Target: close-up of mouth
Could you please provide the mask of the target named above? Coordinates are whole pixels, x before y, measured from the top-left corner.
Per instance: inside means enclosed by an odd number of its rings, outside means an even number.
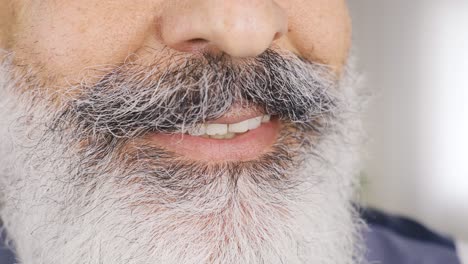
[[[105,139],[96,143],[104,147],[123,146],[129,143],[134,150],[153,150],[157,155],[146,155],[145,159],[151,163],[162,157],[175,157],[188,162],[198,162],[202,164],[221,164],[259,160],[264,156],[277,156],[278,146],[291,158],[299,159],[295,150],[309,151],[304,147],[317,135],[324,135],[323,128],[340,107],[340,98],[333,92],[337,84],[328,68],[320,65],[305,62],[291,54],[284,55],[274,50],[268,50],[258,58],[242,63],[216,57],[191,58],[188,65],[183,64],[162,72],[156,67],[129,64],[116,68],[92,86],[80,88],[80,96],[69,101],[56,120],[58,126],[70,131],[77,142],[86,142],[101,137]],[[135,154],[134,159],[139,160],[143,156]],[[194,77],[183,79],[189,73]],[[284,72],[295,72],[289,76]]]
[[[259,113],[255,111],[249,111],[249,113],[234,115],[229,113],[218,119],[201,124],[185,133],[166,134],[162,133],[151,133],[145,138],[157,146],[161,147],[187,158],[191,160],[211,162],[247,161],[257,158],[268,151],[276,141],[281,127],[281,123],[276,117]]]

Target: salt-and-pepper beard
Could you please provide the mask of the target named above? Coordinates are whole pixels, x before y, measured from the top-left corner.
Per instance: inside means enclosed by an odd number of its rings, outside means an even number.
[[[163,70],[154,65],[144,67],[130,62],[112,69],[96,84],[87,86],[85,81],[60,93],[60,100],[37,79],[34,68],[20,68],[7,58],[0,69],[0,149],[2,220],[21,263],[30,264],[138,264],[161,263],[168,264],[233,263],[289,263],[346,264],[361,263],[359,221],[351,202],[355,191],[359,119],[356,112],[360,99],[353,90],[350,72],[340,81],[333,81],[331,73],[326,67],[306,62],[292,55],[267,51],[262,57],[233,64],[224,57],[185,59],[164,58],[178,63]],[[186,160],[174,153],[148,145],[140,139],[150,132],[174,133],[190,130],[197,123],[223,115],[233,104],[254,105],[282,120],[285,126],[271,151],[251,162],[233,162],[211,165]]]

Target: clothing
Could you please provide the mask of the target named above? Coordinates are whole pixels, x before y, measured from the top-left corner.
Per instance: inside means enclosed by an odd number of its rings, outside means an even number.
[[[6,247],[4,242],[5,232],[3,229],[1,233],[0,232],[1,237],[0,242],[0,264],[16,264],[14,254]]]
[[[367,248],[367,253],[366,258],[370,264],[463,264],[459,258],[454,242],[433,232],[425,227],[411,220],[394,216],[390,216],[374,210],[363,210],[362,215],[369,228],[363,232]]]
[[[366,258],[369,264],[468,264],[468,263],[462,263],[457,255],[457,251],[454,242],[433,232],[421,225],[411,220],[399,217],[387,215],[375,210],[366,209],[362,211],[362,217],[369,224],[363,234],[367,248]],[[0,244],[0,264],[16,264],[15,259],[12,253],[5,246]],[[4,237],[4,232],[1,236]]]

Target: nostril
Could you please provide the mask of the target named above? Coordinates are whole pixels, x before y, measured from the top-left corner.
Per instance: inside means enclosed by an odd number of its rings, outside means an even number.
[[[208,41],[202,38],[193,38],[195,39],[191,39],[187,41],[189,44],[194,45],[203,45],[207,44]]]
[[[170,5],[160,20],[160,40],[168,47],[184,53],[202,53],[227,54],[233,57],[254,57],[259,55],[271,46],[275,40],[281,39],[287,34],[288,24],[288,19],[286,11],[271,0],[267,1],[253,0],[249,1],[229,0],[218,1],[212,0],[186,0],[183,8],[178,8],[178,4]]]
[[[209,41],[205,39],[201,38],[195,38],[187,40],[178,43],[174,45],[171,45],[171,48],[183,52],[197,52],[201,50],[204,50],[209,43]]]
[[[273,40],[273,41],[279,39],[283,36],[283,33],[279,32],[278,32],[274,35]]]

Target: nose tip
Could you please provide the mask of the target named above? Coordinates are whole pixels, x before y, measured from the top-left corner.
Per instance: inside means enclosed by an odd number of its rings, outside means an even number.
[[[174,49],[184,52],[194,52],[205,51],[214,49],[228,54],[234,57],[253,57],[259,55],[269,48],[274,40],[279,38],[287,32],[288,25],[286,12],[273,1],[259,0],[188,0],[187,5],[182,9],[178,8],[165,13],[161,27],[161,36],[164,44]]]

